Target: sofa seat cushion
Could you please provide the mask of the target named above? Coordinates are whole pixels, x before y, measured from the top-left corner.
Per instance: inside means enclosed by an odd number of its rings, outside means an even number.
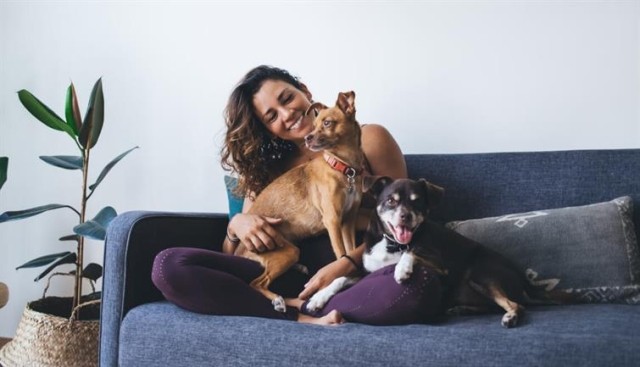
[[[637,366],[640,359],[640,307],[616,304],[592,304],[530,307],[522,325],[512,329],[500,327],[500,314],[454,317],[436,324],[380,327],[352,323],[333,327],[309,325],[292,322],[248,317],[226,317],[196,314],[181,309],[167,302],[157,302],[139,306],[129,311],[121,324],[119,366],[151,366],[164,365],[187,366],[218,366],[233,365],[266,366],[300,365],[307,366],[367,366],[468,365],[471,361],[478,366],[503,365],[531,366],[552,365],[575,366]]]

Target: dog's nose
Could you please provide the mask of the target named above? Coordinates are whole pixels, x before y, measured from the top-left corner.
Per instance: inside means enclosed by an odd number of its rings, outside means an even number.
[[[314,137],[314,135],[313,134],[309,134],[304,137],[306,138],[304,138],[306,143],[308,143],[312,141]]]
[[[406,211],[402,211],[400,214],[400,218],[402,222],[407,222],[411,220],[412,218],[411,213]]]

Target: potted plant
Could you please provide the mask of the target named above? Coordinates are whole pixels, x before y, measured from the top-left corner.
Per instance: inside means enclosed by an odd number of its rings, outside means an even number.
[[[88,279],[92,286],[102,276],[102,267],[94,263],[84,266],[84,252],[85,238],[104,240],[108,224],[118,213],[110,206],[103,208],[92,218],[88,220],[87,211],[88,201],[113,167],[136,147],[129,149],[115,158],[105,166],[93,183],[89,184],[90,153],[98,141],[104,123],[104,101],[101,78],[94,84],[84,119],[81,115],[73,82],[67,89],[64,120],[27,90],[20,90],[18,94],[19,100],[31,115],[48,127],[68,135],[79,150],[79,155],[40,156],[41,160],[58,168],[81,171],[81,199],[78,207],[65,204],[49,204],[18,211],[7,211],[0,215],[0,223],[27,218],[57,209],[71,210],[78,215],[78,221],[73,227],[73,233],[60,237],[59,241],[70,241],[75,243],[75,250],[44,255],[20,265],[16,269],[46,267],[35,279],[35,281],[58,275],[67,276],[74,278],[73,297],[46,297],[47,286],[41,299],[28,303],[14,339],[0,350],[0,364],[6,367],[14,365],[49,365],[54,366],[97,365],[99,302],[101,292],[83,293],[83,279]],[[73,270],[52,272],[62,266],[72,264]]]

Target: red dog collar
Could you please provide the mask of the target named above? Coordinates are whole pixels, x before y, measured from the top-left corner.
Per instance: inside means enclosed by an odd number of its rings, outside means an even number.
[[[344,162],[338,158],[325,152],[323,156],[325,160],[331,167],[349,177],[354,177],[360,173],[360,171],[348,165]]]

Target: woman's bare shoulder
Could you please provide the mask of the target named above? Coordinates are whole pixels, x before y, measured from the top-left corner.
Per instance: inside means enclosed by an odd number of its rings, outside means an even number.
[[[371,174],[376,175],[384,175],[396,178],[407,177],[406,166],[402,152],[396,141],[387,128],[380,124],[362,124],[362,148],[371,169]]]

